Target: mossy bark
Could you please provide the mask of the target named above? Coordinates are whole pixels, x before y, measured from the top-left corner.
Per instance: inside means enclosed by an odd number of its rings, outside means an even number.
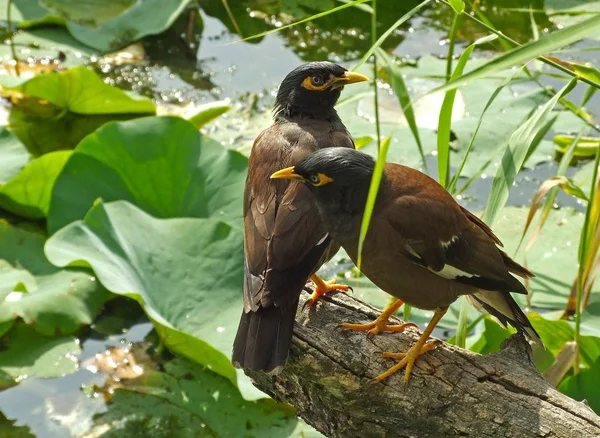
[[[278,400],[288,402],[297,408],[300,416],[328,437],[447,437],[462,436],[485,437],[600,437],[600,418],[586,405],[561,394],[537,372],[530,356],[530,347],[519,334],[509,338],[498,353],[481,355],[443,343],[433,351],[419,358],[408,385],[403,384],[403,371],[381,383],[374,383],[373,378],[394,364],[393,360],[380,358],[380,351],[404,352],[418,339],[418,332],[409,328],[404,334],[388,333],[369,339],[362,333],[338,329],[342,322],[371,322],[379,312],[348,296],[325,297],[312,311],[301,310],[308,294],[303,294],[300,302],[291,353],[284,370],[276,376],[258,372],[247,372],[257,387]]]

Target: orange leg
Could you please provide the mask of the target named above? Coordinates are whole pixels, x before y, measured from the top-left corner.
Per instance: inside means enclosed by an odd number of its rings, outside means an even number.
[[[431,350],[437,345],[437,340],[426,344],[427,339],[446,312],[447,308],[443,310],[435,312],[435,313],[430,322],[418,340],[416,344],[409,349],[407,353],[391,353],[387,352],[383,353],[383,357],[398,359],[400,359],[400,362],[375,378],[376,381],[379,382],[383,381],[403,368],[406,367],[404,378],[406,384],[409,380],[414,364],[421,355]]]
[[[340,292],[346,292],[351,289],[349,286],[341,284],[337,284],[336,280],[334,279],[327,281],[322,280],[320,277],[315,274],[309,278],[315,285],[315,290],[311,296],[304,305],[304,307],[312,308],[320,298],[321,296],[329,293]]]
[[[399,308],[403,305],[403,301],[398,299],[393,303],[385,308],[379,317],[371,323],[365,324],[358,324],[346,323],[342,324],[342,328],[357,331],[368,331],[367,337],[370,337],[378,334],[381,332],[402,332],[409,327],[418,327],[413,323],[407,323],[396,325],[389,325],[387,324],[389,317],[395,314]]]

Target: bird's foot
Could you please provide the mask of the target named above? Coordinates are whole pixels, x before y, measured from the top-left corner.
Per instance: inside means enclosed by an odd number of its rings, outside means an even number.
[[[305,303],[303,307],[312,308],[320,298],[322,296],[330,293],[345,292],[352,289],[351,287],[346,285],[340,284],[334,279],[327,281],[322,280],[322,279],[315,275],[311,279],[315,285],[314,291],[309,299]]]
[[[388,317],[382,318],[383,314],[371,323],[364,324],[344,323],[341,326],[342,328],[357,331],[368,331],[367,336],[370,337],[374,336],[382,332],[403,332],[406,328],[411,327],[417,328],[417,325],[413,323],[407,323],[391,325],[386,324]]]
[[[408,383],[414,364],[419,357],[425,353],[435,348],[439,343],[439,341],[432,341],[421,346],[420,347],[418,342],[405,353],[397,353],[383,352],[381,356],[398,360],[401,361],[375,378],[375,381],[380,382],[388,378],[400,370],[406,367],[404,378],[404,382]]]

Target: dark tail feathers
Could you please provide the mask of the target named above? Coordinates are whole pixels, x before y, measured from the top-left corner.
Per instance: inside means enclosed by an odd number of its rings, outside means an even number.
[[[494,316],[505,326],[509,324],[518,330],[525,333],[527,337],[542,346],[543,344],[540,337],[533,327],[524,313],[512,297],[508,292],[482,291],[466,297],[477,308],[482,308],[490,314]]]
[[[265,308],[261,307],[256,311],[251,311],[242,315],[234,343],[232,361],[235,367],[277,373],[281,371],[287,359],[292,337],[298,300],[294,302],[284,308],[273,306]]]

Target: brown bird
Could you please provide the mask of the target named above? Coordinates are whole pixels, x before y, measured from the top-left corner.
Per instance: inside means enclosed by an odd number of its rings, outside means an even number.
[[[296,182],[271,180],[269,176],[281,167],[293,166],[314,151],[335,146],[354,150],[354,142],[339,117],[334,107],[345,85],[368,80],[364,75],[350,72],[338,65],[328,62],[313,62],[299,66],[287,75],[280,87],[275,101],[273,125],[261,133],[255,141],[249,159],[249,166],[244,195],[244,258],[245,264],[244,309],[233,346],[232,362],[239,368],[278,372],[285,363],[288,355],[299,297],[309,277],[316,286],[310,303],[316,302],[320,295],[333,291],[348,291],[348,286],[323,281],[315,273],[325,261],[332,257],[339,248],[327,233],[317,212],[314,199],[307,187]]]
[[[379,288],[399,299],[372,324],[345,324],[346,328],[358,330],[371,329],[373,334],[382,331],[402,331],[407,325],[387,326],[387,319],[403,303],[436,312],[416,344],[405,353],[384,353],[384,357],[399,359],[399,363],[375,379],[381,381],[406,366],[404,379],[408,382],[414,363],[420,355],[434,348],[435,342],[425,343],[450,304],[463,294],[471,303],[497,317],[504,325],[509,324],[541,344],[541,339],[509,292],[527,294],[527,290],[512,274],[525,278],[533,277],[532,273],[514,261],[497,246],[502,244],[488,226],[457,203],[451,195],[433,179],[418,171],[401,165],[388,163],[385,167],[367,235],[363,245],[361,271]],[[368,193],[375,164],[370,156],[352,149],[331,148],[315,152],[295,166],[283,169],[273,174],[272,179],[288,179],[301,181],[313,191],[325,228],[330,236],[344,248],[353,261],[357,263],[359,234]]]

